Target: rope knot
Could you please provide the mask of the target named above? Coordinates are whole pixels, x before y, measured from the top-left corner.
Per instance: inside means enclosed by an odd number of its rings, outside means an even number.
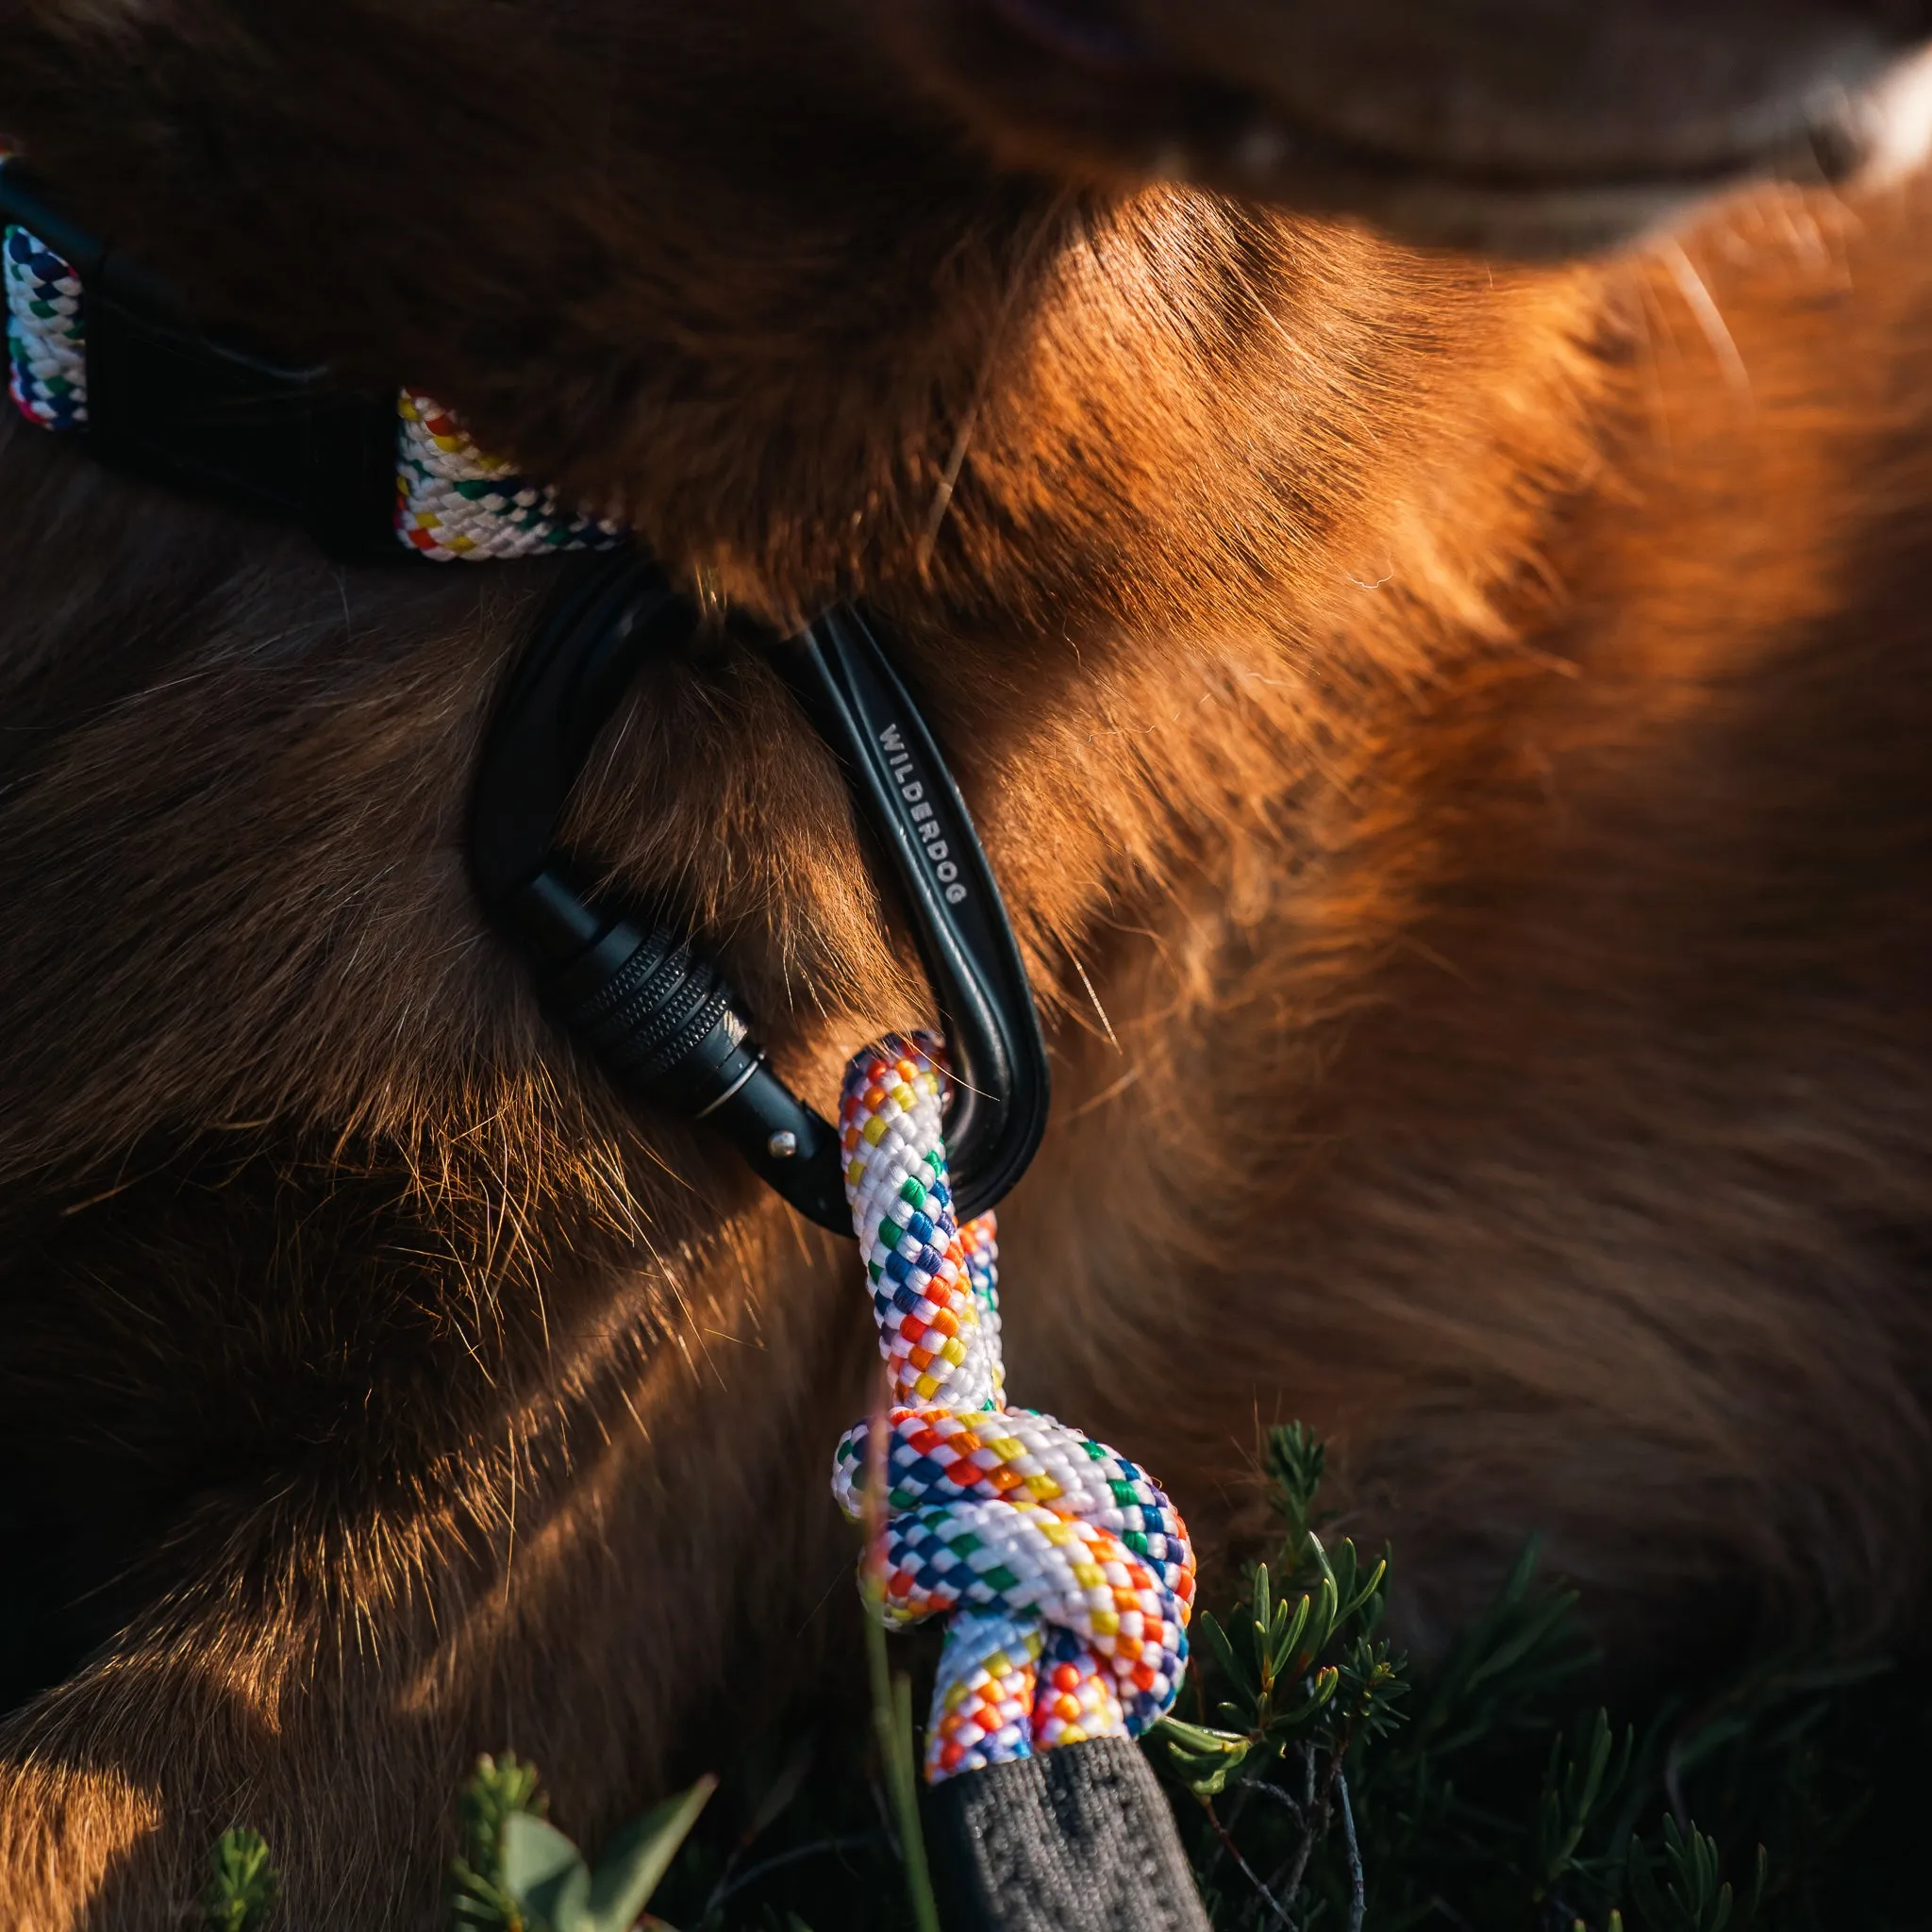
[[[891,1038],[852,1062],[840,1114],[847,1187],[897,1405],[883,1418],[886,1439],[875,1444],[871,1422],[847,1432],[834,1459],[833,1492],[849,1517],[864,1519],[872,1471],[883,1472],[882,1531],[866,1560],[886,1624],[900,1628],[934,1615],[951,1617],[926,1738],[928,1780],[1097,1736],[1141,1734],[1173,1705],[1184,1665],[1195,1567],[1183,1523],[1160,1487],[1132,1461],[1045,1414],[1005,1408],[993,1217],[957,1226],[941,1137],[944,1083],[935,1041]]]

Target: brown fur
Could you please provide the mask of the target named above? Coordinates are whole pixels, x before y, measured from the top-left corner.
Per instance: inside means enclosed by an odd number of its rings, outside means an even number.
[[[778,619],[858,589],[890,613],[1006,882],[1056,1038],[1057,1124],[1002,1222],[1015,1390],[1108,1437],[1167,1479],[1211,1557],[1255,1526],[1254,1423],[1300,1413],[1336,1437],[1360,1524],[1401,1544],[1407,1632],[1427,1642],[1536,1527],[1628,1656],[1669,1657],[1691,1629],[1735,1643],[1811,1616],[1854,1638],[1906,1629],[1925,1580],[1928,1112],[1923,517],[1932,491],[1917,354],[1932,308],[1918,185],[1840,211],[1791,192],[1728,212],[1690,245],[1603,268],[1498,271],[1176,188],[1080,187],[995,171],[840,28],[762,10],[578,7],[546,33],[520,9],[75,5],[0,8],[0,114],[83,206],[230,315],[447,396],[534,468],[615,501],[701,592]],[[293,538],[116,479],[14,424],[0,432],[0,1391],[42,1689],[1,1729],[0,1887],[25,1926],[152,1926],[192,1896],[212,1832],[244,1819],[275,1840],[295,1926],[425,1923],[447,1795],[469,1755],[508,1741],[546,1766],[565,1822],[592,1837],[843,1652],[849,1544],[825,1494],[828,1446],[867,1398],[868,1319],[845,1247],[806,1230],[697,1135],[630,1116],[555,1037],[468,898],[460,849],[468,770],[499,672],[556,569],[336,571]],[[836,773],[755,647],[726,637],[650,676],[608,736],[574,836],[628,884],[673,897],[716,946],[791,1077],[824,1104],[855,1045],[922,1012],[909,950],[890,953]]]

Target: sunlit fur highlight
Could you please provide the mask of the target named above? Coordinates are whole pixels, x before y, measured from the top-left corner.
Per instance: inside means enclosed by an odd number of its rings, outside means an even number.
[[[1911,183],[1847,217],[1793,194],[1734,210],[1686,245],[1733,350],[1724,358],[1668,258],[1531,273],[1407,254],[1362,235],[1168,188],[1116,192],[996,175],[828,38],[795,32],[781,83],[687,8],[646,63],[608,8],[533,46],[516,8],[455,42],[425,92],[438,8],[46,5],[0,15],[0,113],[94,218],[262,329],[436,388],[527,464],[624,508],[710,607],[782,620],[839,592],[871,595],[956,762],[1013,908],[1056,1048],[1056,1126],[1002,1224],[1012,1386],[1158,1470],[1217,1562],[1261,1526],[1256,1424],[1298,1414],[1331,1435],[1353,1527],[1399,1546],[1405,1635],[1433,1642],[1536,1529],[1628,1670],[1668,1668],[1817,1619],[1851,1639],[1907,1631],[1922,1596],[1928,1456],[1925,593],[1924,189]],[[0,1421],[34,1590],[60,1604],[41,1684],[0,1728],[0,1894],[23,1928],[150,1926],[194,1895],[212,1834],[245,1820],[274,1842],[292,1926],[427,1925],[464,1763],[507,1742],[544,1766],[561,1820],[586,1840],[758,1729],[799,1723],[853,1656],[850,1547],[825,1492],[829,1446],[868,1400],[869,1316],[847,1247],[805,1229],[698,1133],[630,1112],[549,1027],[464,882],[465,786],[493,690],[557,569],[337,571],[292,537],[143,489],[14,424],[0,433]],[[722,625],[691,659],[652,668],[602,741],[570,833],[619,886],[670,904],[724,958],[789,1076],[827,1106],[845,1054],[926,1015],[832,766],[750,634]],[[821,147],[756,130],[728,153],[651,92],[660,73],[736,107],[830,98]],[[386,158],[427,121],[478,139],[434,205],[397,195]]]

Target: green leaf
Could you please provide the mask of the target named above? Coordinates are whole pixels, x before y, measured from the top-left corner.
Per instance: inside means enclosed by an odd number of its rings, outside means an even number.
[[[1750,1886],[1744,1896],[1744,1903],[1740,1922],[1740,1927],[1753,1924],[1762,1904],[1769,1876],[1769,1856],[1765,1845],[1759,1844],[1756,1849]]]
[[[1339,1607],[1339,1595],[1334,1575],[1328,1572],[1324,1571],[1314,1595],[1314,1604],[1305,1637],[1298,1649],[1294,1674],[1302,1674],[1326,1648],[1334,1634]]]
[[[1238,1656],[1225,1631],[1212,1614],[1204,1612],[1198,1620],[1197,1634],[1230,1684],[1251,1704],[1260,1696],[1260,1688],[1253,1673]]]
[[[718,1785],[717,1777],[708,1774],[683,1793],[667,1800],[618,1833],[600,1854],[590,1886],[588,1907],[583,1922],[585,1932],[629,1932]]]
[[[1182,1723],[1170,1717],[1160,1720],[1150,1734],[1160,1737],[1168,1745],[1175,1773],[1197,1797],[1208,1798],[1224,1790],[1229,1777],[1240,1769],[1255,1747],[1252,1737],[1213,1730]]]
[[[1731,1932],[1737,1906],[1733,1886],[1722,1879],[1722,1862],[1718,1845],[1692,1824],[1687,1833],[1680,1831],[1674,1817],[1665,1816],[1662,1828],[1662,1863],[1666,1869],[1666,1883],[1660,1888],[1656,1881],[1653,1859],[1636,1838],[1631,1839],[1626,1866],[1630,1893],[1641,1910],[1646,1932]],[[1736,1932],[1743,1932],[1762,1894],[1768,1862],[1760,1846],[1743,1918],[1737,1920]]]
[[[1358,1582],[1353,1595],[1347,1598],[1343,1605],[1341,1615],[1344,1621],[1361,1615],[1380,1595],[1389,1572],[1389,1564],[1386,1557],[1378,1559],[1366,1580]],[[1351,1543],[1351,1557],[1354,1553]]]
[[[1590,1666],[1593,1654],[1577,1629],[1574,1591],[1531,1592],[1541,1545],[1534,1536],[1526,1541],[1502,1589],[1488,1609],[1462,1633],[1432,1675],[1429,1697],[1415,1718],[1404,1750],[1411,1765],[1429,1757],[1441,1760],[1483,1741],[1494,1732],[1514,1727],[1548,1694],[1566,1686]]]
[[[591,1932],[587,1916],[591,1883],[590,1871],[574,1843],[553,1825],[528,1812],[518,1811],[504,1819],[500,1843],[501,1884],[525,1913],[545,1923],[557,1932]]]
[[[763,1790],[745,1827],[742,1842],[748,1843],[759,1837],[787,1811],[805,1787],[813,1768],[816,1755],[811,1736],[799,1739],[774,1779]]]
[[[264,1839],[253,1830],[239,1828],[224,1833],[213,1849],[211,1878],[204,1897],[205,1921],[210,1932],[258,1932],[274,1902],[278,1883]]]
[[[517,1903],[500,1886],[458,1857],[453,1859],[450,1873],[449,1911],[452,1924],[460,1932],[465,1928],[475,1928],[475,1932],[506,1932],[506,1928],[522,1928],[522,1914]]]
[[[1274,1727],[1281,1731],[1290,1731],[1302,1725],[1333,1699],[1341,1682],[1339,1668],[1325,1665],[1315,1673],[1307,1694],[1299,1704],[1280,1713]]]
[[[1169,1716],[1161,1718],[1153,1728],[1155,1735],[1196,1752],[1218,1752],[1224,1755],[1245,1749],[1251,1741],[1246,1736],[1194,1725]]]
[[[1327,1553],[1327,1573],[1334,1582],[1337,1603],[1337,1622],[1345,1617],[1355,1591],[1357,1566],[1357,1555],[1352,1540],[1343,1538],[1331,1553]]]
[[[1648,1927],[1660,1928],[1664,1925],[1665,1903],[1652,1874],[1650,1860],[1640,1838],[1633,1834],[1629,1840],[1625,1862],[1627,1886],[1632,1899],[1641,1913],[1641,1923]]]
[[[1298,1599],[1291,1615],[1276,1639],[1269,1660],[1272,1678],[1278,1680],[1287,1673],[1289,1664],[1301,1646],[1312,1608],[1312,1600],[1305,1595]]]
[[[1569,1874],[1586,1832],[1601,1803],[1617,1790],[1625,1776],[1634,1746],[1634,1734],[1626,1728],[1620,1746],[1605,1711],[1599,1709],[1587,1730],[1578,1730],[1574,1745],[1566,1754],[1560,1738],[1553,1739],[1534,1822],[1531,1864],[1537,1882],[1537,1899],[1546,1897]]]

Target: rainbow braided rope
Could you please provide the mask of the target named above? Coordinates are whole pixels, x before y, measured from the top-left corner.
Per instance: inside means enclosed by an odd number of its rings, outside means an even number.
[[[80,279],[70,265],[23,227],[8,226],[0,242],[8,312],[7,336],[10,394],[24,416],[40,426],[59,432],[84,426],[88,420]]]
[[[1004,1408],[993,1217],[956,1226],[941,1137],[943,1081],[933,1041],[890,1039],[853,1060],[840,1111],[848,1192],[892,1389],[887,1441],[875,1449],[869,1422],[847,1433],[835,1456],[833,1492],[849,1518],[864,1521],[874,1457],[884,1468],[883,1524],[865,1565],[889,1628],[950,1615],[927,1734],[928,1781],[1094,1737],[1141,1734],[1174,1704],[1184,1665],[1195,1565],[1183,1523],[1158,1485],[1124,1457],[1041,1413]]]
[[[528,482],[508,462],[480,451],[452,412],[415,391],[399,396],[396,467],[398,541],[432,561],[484,560],[613,547],[625,535],[622,525],[562,506],[552,491]],[[10,392],[22,414],[41,427],[57,431],[79,429],[88,423],[86,353],[82,286],[73,267],[23,226],[8,225],[0,239],[0,260],[4,260]]]
[[[553,552],[609,548],[624,539],[622,525],[565,509],[551,491],[532,484],[505,460],[482,453],[452,412],[417,391],[404,390],[398,404],[397,529],[401,541],[434,560],[480,560]]]

